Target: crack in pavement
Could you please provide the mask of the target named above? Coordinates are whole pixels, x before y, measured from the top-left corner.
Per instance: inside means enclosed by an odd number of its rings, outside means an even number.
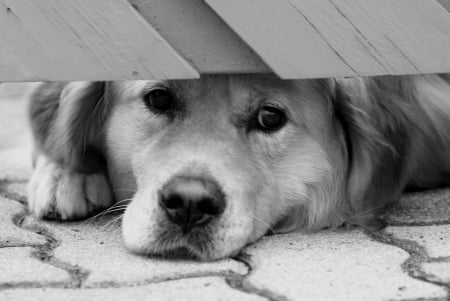
[[[446,257],[441,257],[429,258],[429,261],[427,262],[433,263],[450,262],[450,256],[444,256]]]
[[[20,242],[11,242],[7,240],[5,241],[7,242],[0,242],[0,249],[3,248],[15,248],[28,247],[35,248],[39,246],[40,245],[35,244],[31,244]]]
[[[199,272],[190,274],[186,274],[181,276],[166,277],[154,278],[150,280],[146,280],[129,282],[119,282],[109,281],[97,282],[90,286],[83,286],[82,289],[91,290],[89,289],[108,288],[116,288],[137,287],[174,281],[189,279],[206,278],[211,277],[215,277],[226,280],[229,277],[235,277],[235,275],[239,275],[232,271],[227,272]]]
[[[232,288],[249,294],[256,295],[271,301],[287,301],[288,299],[287,297],[277,294],[267,289],[260,289],[249,283],[247,279],[252,273],[254,269],[251,263],[251,255],[244,252],[246,251],[242,251],[238,255],[232,258],[232,259],[242,263],[247,267],[248,273],[244,275],[240,275],[235,273],[226,279],[226,283]]]
[[[450,299],[446,298],[417,298],[415,299],[407,299],[395,300],[398,301],[447,301]]]
[[[15,289],[21,289],[40,288],[65,288],[68,286],[61,282],[48,282],[44,285],[38,282],[34,281],[30,281],[28,282],[21,282],[7,283],[9,282],[4,283],[0,283],[0,292],[4,290]]]
[[[53,251],[61,244],[50,232],[50,231],[43,226],[39,225],[24,225],[24,221],[29,213],[25,210],[22,212],[18,213],[14,216],[12,221],[16,226],[25,230],[33,232],[44,237],[46,241],[44,244],[32,245],[35,250],[30,253],[33,257],[42,262],[45,262],[68,273],[71,279],[71,283],[63,282],[54,283],[55,286],[69,288],[79,288],[88,276],[90,272],[78,266],[64,262],[53,257]],[[22,285],[29,287],[34,287],[35,283],[25,283]],[[43,286],[36,283],[37,286],[42,287],[50,287],[47,285]],[[19,285],[14,285],[14,287],[22,287]]]
[[[423,271],[421,265],[424,263],[433,262],[433,258],[430,258],[425,248],[417,243],[417,242],[405,239],[396,238],[393,234],[382,231],[374,232],[365,231],[368,237],[380,243],[391,245],[400,248],[409,254],[409,258],[403,262],[401,266],[403,271],[408,274],[408,276],[417,280],[439,286],[447,292],[447,297],[443,299],[438,298],[424,299],[423,300],[446,300],[450,301],[450,283],[443,282],[433,278],[433,276],[428,274]],[[421,300],[423,299],[416,299]]]

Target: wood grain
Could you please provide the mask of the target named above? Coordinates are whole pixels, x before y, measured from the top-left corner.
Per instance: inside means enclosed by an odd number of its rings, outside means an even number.
[[[68,1],[54,0],[0,0],[0,81],[72,80],[100,80],[174,78],[197,78],[200,74],[188,63],[138,14],[126,0],[105,1],[101,0],[72,0]]]
[[[438,1],[446,10],[450,12],[450,0],[438,0]]]
[[[313,78],[318,77],[424,73],[450,71],[450,15],[440,4],[433,0],[313,0],[230,0],[226,1],[216,0],[205,0],[225,21],[234,30],[242,37],[281,78]]]
[[[274,72],[283,78],[306,78],[450,72],[450,13],[450,0],[348,0],[134,0],[0,0],[0,81],[77,80],[109,80],[197,78],[200,73],[261,73]]]
[[[210,7],[201,0],[129,0],[142,16],[157,29],[160,34],[184,57],[198,70],[202,73],[251,73],[272,72],[252,49],[235,33],[226,24]]]

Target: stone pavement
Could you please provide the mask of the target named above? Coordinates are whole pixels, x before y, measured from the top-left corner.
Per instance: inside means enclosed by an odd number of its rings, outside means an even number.
[[[218,300],[450,300],[450,189],[406,195],[385,217],[390,226],[381,232],[369,234],[359,229],[341,229],[310,234],[292,234],[267,237],[247,248],[236,258],[209,263],[139,257],[128,253],[121,242],[119,219],[115,216],[106,216],[75,223],[56,223],[39,221],[28,215],[25,209],[26,196],[25,189],[30,170],[29,149],[29,136],[24,125],[26,121],[23,97],[28,89],[2,84],[0,88],[0,95],[7,93],[0,101],[0,300]]]

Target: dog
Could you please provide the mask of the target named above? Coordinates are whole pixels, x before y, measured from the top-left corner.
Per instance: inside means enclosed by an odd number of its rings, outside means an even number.
[[[383,226],[379,217],[383,210],[396,201],[405,189],[428,189],[450,184],[450,74],[299,80],[282,80],[272,75],[207,75],[195,80],[168,80],[92,82],[44,83],[32,94],[29,113],[35,145],[33,154],[34,170],[29,183],[29,210],[38,217],[46,219],[72,220],[85,218],[114,204],[127,205],[122,220],[123,239],[127,248],[135,253],[153,256],[182,253],[206,261],[236,255],[244,247],[271,232],[282,233],[298,230],[309,232],[345,224],[358,225],[367,229],[377,229]]]

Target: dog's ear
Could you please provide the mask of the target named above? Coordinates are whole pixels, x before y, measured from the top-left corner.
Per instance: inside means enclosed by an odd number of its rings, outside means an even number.
[[[69,83],[46,83],[39,87],[31,97],[30,110],[30,119],[37,148],[57,162],[78,171],[87,172],[93,172],[99,170],[104,164],[104,159],[102,155],[103,139],[103,125],[107,116],[108,106],[104,96],[105,82],[71,82]]]
[[[384,224],[378,217],[385,207],[398,199],[406,184],[408,169],[409,151],[411,144],[411,134],[414,130],[412,120],[414,116],[412,106],[407,97],[402,97],[402,90],[401,83],[392,78],[384,79],[353,78],[347,79],[332,80],[327,83],[334,106],[337,121],[345,133],[346,138],[344,143],[348,153],[347,191],[350,210],[348,218],[350,222],[371,230],[381,228]]]

